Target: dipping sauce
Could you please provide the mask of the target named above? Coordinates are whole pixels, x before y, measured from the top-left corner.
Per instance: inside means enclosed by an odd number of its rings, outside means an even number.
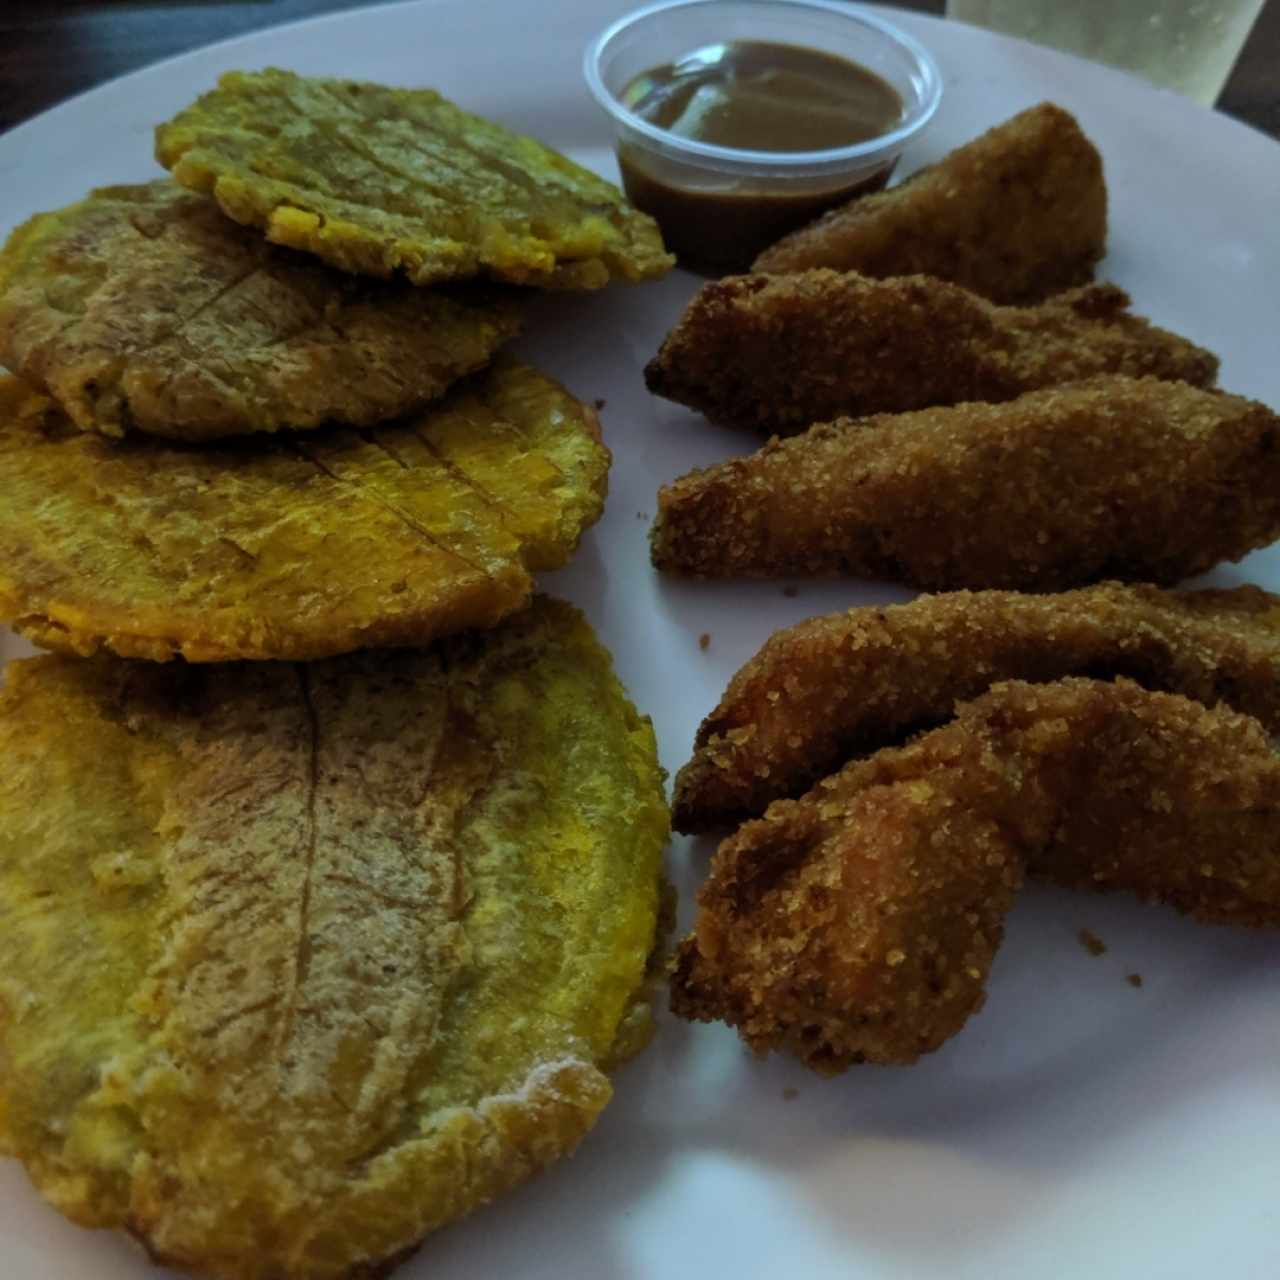
[[[903,117],[903,100],[889,84],[867,68],[846,59],[809,47],[752,41],[737,41],[707,46],[681,58],[679,62],[650,69],[630,80],[619,100],[644,119],[675,134],[724,147],[784,152],[828,150],[843,147],[883,135]]]
[[[836,55],[803,46],[753,41],[735,41],[705,46],[673,62],[636,75],[618,96],[623,106],[673,136],[728,148],[779,153],[830,151],[874,139],[892,131],[904,118],[904,103],[895,89],[868,68]],[[845,179],[820,176],[780,183],[765,175],[731,174],[657,156],[626,144],[618,152],[624,186],[631,202],[658,220],[667,243],[686,266],[713,272],[745,269],[757,253],[780,236],[855,195],[884,187],[895,161]]]

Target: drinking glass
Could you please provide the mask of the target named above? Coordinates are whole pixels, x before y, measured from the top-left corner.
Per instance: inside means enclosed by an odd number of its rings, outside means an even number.
[[[1026,39],[1134,72],[1158,84],[1176,90],[1210,106],[1222,90],[1264,0],[947,0],[948,17]]]

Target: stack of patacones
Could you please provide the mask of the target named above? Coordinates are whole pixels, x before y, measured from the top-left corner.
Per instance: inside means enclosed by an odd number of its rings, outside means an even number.
[[[1106,194],[1099,155],[1068,113],[1046,103],[999,126],[893,190],[854,202],[765,251],[752,274],[705,285],[646,372],[650,388],[723,421],[781,433],[756,454],[683,477],[661,490],[651,549],[659,569],[702,576],[853,574],[954,593],[816,619],[777,634],[732,681],[677,781],[675,827],[690,832],[743,824],[716,852],[695,928],[675,962],[672,1006],[685,1017],[728,1020],[757,1050],[785,1047],[827,1072],[858,1061],[909,1062],[944,1042],[979,1005],[1006,914],[1025,875],[1166,900],[1208,922],[1280,924],[1280,760],[1268,739],[1280,729],[1280,601],[1255,588],[1176,593],[1161,589],[1280,536],[1280,419],[1265,406],[1214,390],[1214,355],[1131,314],[1121,289],[1086,283],[1105,248]]]
[[[0,385],[0,618],[57,655],[11,665],[0,707],[0,1148],[21,1157],[39,1190],[79,1223],[128,1227],[159,1260],[228,1277],[338,1277],[384,1270],[423,1237],[573,1148],[609,1097],[608,1068],[643,1044],[667,817],[651,727],[631,706],[585,621],[570,606],[532,596],[533,572],[562,566],[603,508],[609,461],[594,413],[537,370],[494,354],[519,328],[522,285],[583,289],[660,275],[671,266],[655,227],[606,183],[533,141],[463,112],[433,94],[270,72],[233,75],[158,132],[158,155],[177,180],[106,189],[18,228],[0,259],[0,356],[15,374]]]

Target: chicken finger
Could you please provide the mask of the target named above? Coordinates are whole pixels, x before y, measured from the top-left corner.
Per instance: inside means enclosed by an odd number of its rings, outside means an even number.
[[[837,417],[899,412],[969,401],[1006,401],[1027,391],[1106,373],[1147,375],[1205,385],[1214,383],[1218,362],[1211,353],[1128,312],[1129,296],[1114,285],[1095,285],[1066,293],[1035,308],[998,307],[956,285],[918,275],[877,281],[853,273],[813,270],[787,276],[745,275],[709,283],[701,289],[644,373],[650,391],[704,412],[713,421],[785,434]]]
[[[1075,674],[1126,676],[1149,688],[1178,692],[1210,706],[1221,701],[1260,720],[1271,733],[1280,733],[1280,598],[1248,586],[1226,591],[1167,592],[1151,586],[1108,583],[1054,596],[992,591],[925,596],[903,606],[859,608],[810,619],[778,632],[733,677],[719,703],[698,729],[693,756],[675,778],[674,827],[683,832],[705,831],[760,815],[772,800],[797,795],[857,754],[868,754],[949,719],[956,700],[975,697],[999,679],[1045,681]]]
[[[855,575],[899,581],[928,589],[987,588],[1057,590],[1109,578],[1170,584],[1266,544],[1280,535],[1280,418],[1261,404],[1176,383],[1109,377],[1026,395],[1007,405],[972,404],[818,426],[799,438],[771,442],[753,455],[694,472],[661,489],[651,538],[653,563],[661,569],[700,576]]]
[[[755,272],[786,273],[818,267],[857,271],[878,278],[919,273],[954,282],[999,303],[1029,303],[1088,281],[1105,250],[1108,200],[1101,157],[1069,112],[1046,101],[1003,122],[891,190],[855,199],[779,240],[754,261]]]
[[[758,1052],[784,1048],[825,1074],[858,1062],[909,1063],[946,1042],[983,1003],[985,981],[1023,868],[1065,882],[1129,889],[1217,924],[1280,925],[1280,759],[1256,720],[1134,685],[1072,678],[1046,685],[1005,682],[959,710],[957,720],[907,745],[850,765],[797,801],[779,801],[720,846],[701,892],[695,931],[678,949],[672,976],[672,1010],[687,1019],[727,1021]]]

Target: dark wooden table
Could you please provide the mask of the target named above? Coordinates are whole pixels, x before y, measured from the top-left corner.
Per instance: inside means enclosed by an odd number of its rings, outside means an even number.
[[[299,18],[342,9],[362,7],[360,0],[105,0],[0,0],[0,132],[72,95],[124,73],[220,39]],[[1269,0],[1218,103],[1219,109],[1280,139],[1280,0]],[[945,0],[904,0],[899,7],[940,14]]]

